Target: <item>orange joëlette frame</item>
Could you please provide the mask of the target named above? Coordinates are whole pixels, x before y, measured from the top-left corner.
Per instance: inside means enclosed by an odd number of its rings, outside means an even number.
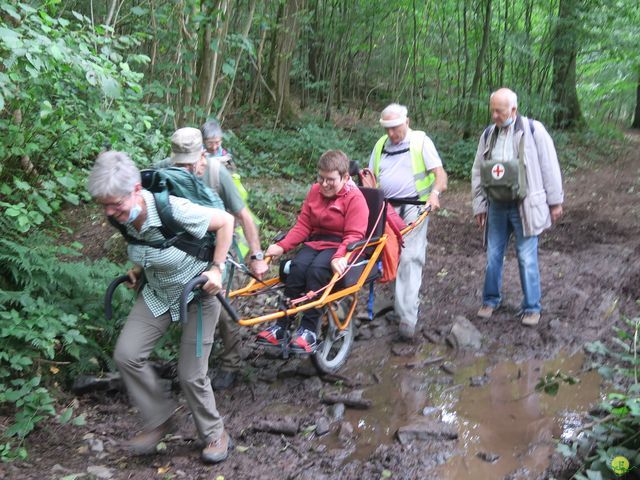
[[[312,298],[308,301],[291,308],[249,318],[241,318],[238,323],[243,326],[251,326],[276,320],[286,316],[293,316],[300,312],[315,308],[321,308],[350,295],[355,295],[354,300],[357,300],[357,294],[363,286],[376,263],[387,241],[387,235],[383,234],[377,240],[369,242],[360,249],[346,253],[347,262],[352,256],[356,255],[358,250],[374,248],[368,259],[365,267],[355,284],[335,292],[333,289],[340,276],[335,273],[327,286],[323,290],[322,295],[317,298]],[[252,278],[245,287],[229,292],[229,299],[252,296],[270,291],[270,287],[274,287],[280,283],[279,276],[258,282]],[[330,311],[331,317],[340,331],[348,327],[358,302],[353,301],[344,321],[340,322],[338,316],[332,308]],[[401,232],[403,236],[411,231],[424,221],[431,211],[427,209],[412,223],[405,227]]]

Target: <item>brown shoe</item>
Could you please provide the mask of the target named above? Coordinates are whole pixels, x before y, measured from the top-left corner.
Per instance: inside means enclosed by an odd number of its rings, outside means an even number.
[[[539,312],[527,312],[522,315],[521,320],[522,324],[526,326],[534,326],[538,325],[541,315]]]
[[[144,455],[154,453],[157,445],[167,434],[173,432],[175,429],[175,424],[173,416],[172,416],[161,425],[153,429],[139,433],[129,441],[126,443],[126,447],[133,453],[139,455]]]
[[[477,313],[477,317],[484,319],[490,319],[495,309],[491,306],[486,304],[481,306]]]
[[[219,439],[211,442],[202,450],[201,457],[205,463],[218,463],[224,461],[228,456],[229,450],[233,448],[233,443],[229,435],[225,430]]]

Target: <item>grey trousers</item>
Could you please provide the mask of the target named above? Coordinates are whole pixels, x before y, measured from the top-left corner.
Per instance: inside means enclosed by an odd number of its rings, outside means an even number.
[[[172,323],[168,312],[155,318],[140,295],[130,313],[117,341],[114,353],[114,358],[128,391],[132,403],[139,409],[144,421],[144,430],[150,430],[164,423],[173,413],[176,407],[176,403],[165,394],[148,359],[155,345]],[[197,301],[193,301],[189,306],[189,320],[182,328],[182,332],[178,363],[178,377],[185,397],[194,419],[199,435],[203,441],[208,442],[219,439],[224,431],[223,421],[217,410],[214,396],[207,373],[209,356],[213,345],[214,332],[220,311],[220,304],[214,296],[202,297],[202,357],[196,358]]]
[[[401,252],[395,283],[395,292],[394,309],[400,320],[401,328],[414,331],[418,318],[418,311],[420,303],[420,292],[423,269],[426,261],[428,216],[420,225],[404,237],[404,246]],[[407,224],[415,220],[418,216],[418,206],[410,205],[405,205],[403,219]],[[396,211],[401,214],[401,207],[396,207]]]
[[[242,366],[242,350],[241,352],[242,341],[240,325],[232,319],[225,309],[221,309],[219,324],[219,331],[222,341],[224,350],[219,359],[220,368],[224,370],[235,371],[239,371]]]

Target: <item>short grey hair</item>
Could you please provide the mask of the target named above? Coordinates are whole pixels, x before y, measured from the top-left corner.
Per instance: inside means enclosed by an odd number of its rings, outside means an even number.
[[[212,120],[203,124],[200,129],[202,133],[202,136],[204,140],[211,138],[222,138],[223,134],[222,130],[218,122]]]
[[[135,189],[136,184],[141,183],[141,175],[139,170],[130,158],[127,153],[115,151],[107,151],[99,154],[89,175],[87,183],[87,189],[90,195],[94,198],[101,198],[123,196],[132,193]]]
[[[491,93],[490,98],[491,99],[497,94],[503,95],[506,97],[509,104],[509,108],[517,108],[518,104],[517,94],[509,88],[501,88]]]
[[[401,117],[408,117],[408,110],[406,106],[396,103],[390,104],[381,111],[381,118],[389,115],[393,115]]]

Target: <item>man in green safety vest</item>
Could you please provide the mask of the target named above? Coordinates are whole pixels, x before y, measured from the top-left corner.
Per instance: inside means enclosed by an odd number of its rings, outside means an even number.
[[[408,110],[405,106],[394,103],[389,105],[381,112],[380,125],[386,130],[386,134],[379,139],[374,148],[370,157],[369,168],[373,171],[386,198],[411,199],[429,202],[433,212],[440,207],[440,195],[447,189],[447,176],[438,153],[431,139],[422,131],[413,130],[409,128]],[[428,218],[422,224],[405,236],[403,249],[401,253],[395,284],[394,310],[399,319],[399,332],[402,340],[411,340],[415,333],[420,303],[420,289],[422,281],[422,272],[426,259]],[[404,204],[396,206],[396,210],[407,224],[414,221],[419,215],[419,209],[417,205]]]

